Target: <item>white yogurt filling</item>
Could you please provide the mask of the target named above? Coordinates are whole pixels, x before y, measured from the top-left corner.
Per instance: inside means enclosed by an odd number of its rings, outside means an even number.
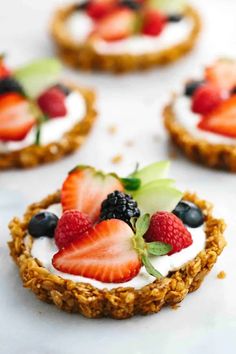
[[[193,137],[207,141],[213,144],[225,144],[232,145],[236,144],[236,139],[224,136],[216,133],[204,131],[198,128],[198,124],[201,118],[200,114],[195,114],[191,109],[191,100],[188,96],[180,95],[175,100],[173,107],[174,112],[176,119]]]
[[[164,30],[159,36],[155,37],[143,35],[142,34],[134,36],[121,40],[112,42],[108,42],[101,39],[94,41],[93,45],[95,50],[99,53],[104,54],[120,54],[125,53],[137,55],[159,51],[166,49],[181,42],[187,38],[193,26],[193,22],[188,18],[183,18],[179,23],[168,23]],[[67,29],[73,39],[79,43],[85,43],[94,26],[93,22],[91,19],[85,12],[74,12],[67,21]]]
[[[86,113],[86,103],[82,95],[78,92],[72,91],[65,99],[65,103],[67,111],[67,115],[63,117],[57,117],[50,119],[43,124],[41,128],[40,143],[42,145],[46,145],[53,142],[60,140],[62,138],[63,134],[70,130],[70,129],[84,118]],[[36,134],[36,129],[34,126],[27,135],[24,140],[15,142],[14,141],[6,142],[0,142],[0,152],[7,152],[12,151],[19,150],[28,146],[35,144]]]
[[[121,286],[132,287],[138,289],[153,282],[155,278],[147,273],[144,267],[142,267],[138,275],[129,281],[124,283],[105,283],[80,276],[77,276],[61,272],[55,269],[52,264],[52,256],[59,250],[55,244],[54,240],[47,237],[42,237],[34,240],[31,252],[32,256],[40,261],[42,265],[52,273],[57,275],[65,279],[73,280],[75,282],[81,282],[88,283],[100,289],[106,288],[108,289],[117,288]],[[186,248],[181,251],[170,256],[152,257],[151,261],[155,268],[164,276],[165,276],[171,271],[179,269],[187,263],[195,258],[199,252],[203,250],[205,246],[205,242],[206,238],[204,230],[204,225],[196,229],[188,228],[188,229],[192,236],[193,241],[192,245]],[[46,210],[55,213],[59,218],[62,212],[60,204],[54,204]]]

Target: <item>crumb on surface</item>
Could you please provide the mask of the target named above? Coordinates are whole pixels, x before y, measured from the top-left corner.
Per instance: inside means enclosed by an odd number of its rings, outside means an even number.
[[[107,130],[109,134],[113,135],[113,134],[117,133],[118,128],[117,127],[114,123],[113,125],[108,126]]]
[[[226,273],[224,271],[220,271],[217,275],[217,278],[220,279],[225,279],[226,277]]]
[[[173,304],[175,305],[171,305],[171,308],[174,310],[176,310],[181,307],[180,304]]]
[[[120,154],[116,154],[118,155],[113,156],[111,160],[111,161],[113,164],[117,164],[121,162],[123,160],[123,156]]]
[[[129,140],[125,141],[124,145],[125,143],[125,146],[130,147],[134,146],[134,141],[132,140]]]

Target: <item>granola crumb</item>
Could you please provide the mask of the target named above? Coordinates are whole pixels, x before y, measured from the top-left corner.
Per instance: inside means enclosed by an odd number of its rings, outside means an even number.
[[[108,133],[112,135],[115,135],[113,134],[117,133],[117,126],[115,125],[110,125],[107,129]]]
[[[225,279],[226,277],[226,273],[224,271],[220,271],[217,275],[217,278],[220,279]]]
[[[113,164],[117,164],[121,162],[123,160],[123,156],[120,154],[118,154],[114,156],[111,160],[111,161]]]
[[[124,144],[126,145],[124,146],[130,147],[134,146],[134,141],[132,140],[127,140]]]
[[[175,305],[171,305],[171,308],[174,310],[178,310],[178,308],[182,307],[178,304],[173,304]]]

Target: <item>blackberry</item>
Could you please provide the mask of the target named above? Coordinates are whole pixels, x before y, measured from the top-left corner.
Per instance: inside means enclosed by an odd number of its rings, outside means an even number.
[[[168,22],[172,22],[175,23],[180,22],[183,18],[184,17],[180,14],[171,14],[166,18],[168,18]]]
[[[132,0],[122,0],[118,3],[122,6],[127,7],[135,11],[135,10],[139,10],[141,7],[142,6],[141,3],[136,2],[138,1]]]
[[[140,215],[140,211],[137,205],[137,202],[129,195],[118,191],[114,191],[114,192],[108,195],[106,199],[102,202],[100,219],[102,220],[113,219],[119,219],[124,221],[131,226],[130,219],[133,217],[139,217]]]
[[[197,89],[201,86],[203,86],[205,82],[202,80],[194,80],[187,82],[187,83],[185,87],[185,91],[184,94],[189,97],[193,96],[193,95]]]
[[[23,88],[18,81],[11,77],[8,77],[0,79],[0,95],[7,93],[16,92],[21,94],[24,95],[24,92]]]
[[[70,88],[64,84],[60,83],[56,84],[55,87],[59,89],[65,96],[68,96],[71,92]]]

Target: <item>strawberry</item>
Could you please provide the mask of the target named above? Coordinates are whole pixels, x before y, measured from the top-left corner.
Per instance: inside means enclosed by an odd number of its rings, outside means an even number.
[[[11,75],[11,71],[6,67],[3,61],[3,57],[0,56],[0,79],[8,77]]]
[[[54,118],[63,117],[67,114],[67,110],[65,104],[65,95],[60,89],[56,87],[53,87],[44,92],[39,96],[37,101],[39,106],[43,112],[51,118]]]
[[[10,93],[8,94],[1,95],[0,100],[0,140],[5,141],[18,141],[23,140],[36,122],[35,117],[31,113],[30,106],[29,102],[18,93]]]
[[[117,0],[91,0],[88,4],[86,8],[87,13],[89,16],[95,20],[98,20],[106,16],[110,13],[111,13],[114,8],[116,3],[117,3]]]
[[[201,86],[194,92],[192,100],[192,110],[194,113],[201,114],[206,114],[214,110],[222,101],[222,94],[221,89],[209,84],[208,84]]]
[[[114,41],[123,39],[129,37],[135,30],[135,22],[136,18],[135,13],[131,10],[127,8],[121,8],[114,11],[110,14],[99,21],[98,21],[92,36],[99,37],[107,41]]]
[[[64,248],[54,255],[52,262],[53,266],[58,270],[67,273],[85,277],[108,283],[119,283],[128,281],[137,275],[141,267],[141,262],[137,253],[134,249],[132,242],[133,231],[125,222],[115,219],[112,219],[103,221],[87,232],[86,237],[83,237],[70,244],[68,247]]]
[[[124,187],[118,178],[111,174],[106,175],[101,172],[97,171],[91,167],[80,166],[71,171],[63,184],[61,195],[61,201],[64,211],[74,209],[76,209],[86,214],[91,218],[92,222],[96,222],[98,220],[101,208],[101,203],[106,199],[107,195],[111,193],[116,190],[123,191]]]
[[[236,95],[234,95],[227,100],[221,103],[219,107],[211,113],[202,118],[198,125],[200,129],[227,136],[227,137],[231,137],[236,138]]]
[[[165,27],[167,22],[167,17],[158,11],[154,10],[149,10],[145,12],[143,16],[143,24],[142,33],[146,35],[153,36],[157,36],[161,34]]]
[[[172,246],[171,251],[167,254],[170,255],[176,253],[187,247],[188,247],[193,243],[191,235],[184,225],[182,221],[178,217],[171,213],[167,212],[156,212],[151,218],[150,224],[147,232],[144,237],[147,242],[153,242],[160,241],[168,244]]]
[[[205,72],[205,76],[206,80],[207,80],[214,85],[223,89],[230,90],[234,87],[236,86],[236,62],[235,60],[225,59],[219,59],[219,60],[215,62],[212,66],[206,68]]]
[[[88,216],[84,214],[77,210],[69,210],[64,213],[60,219],[57,225],[55,232],[55,242],[59,249],[68,246],[70,243],[79,239],[92,227],[91,221]]]

